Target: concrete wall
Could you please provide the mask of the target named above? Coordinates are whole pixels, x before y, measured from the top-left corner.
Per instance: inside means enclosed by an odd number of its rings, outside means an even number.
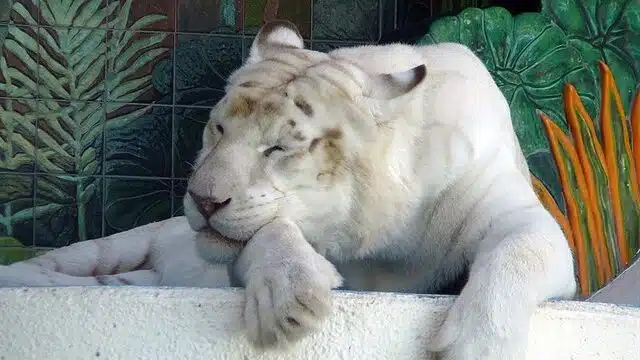
[[[126,360],[149,359],[186,360],[239,359],[320,360],[343,359],[431,359],[422,346],[422,336],[433,324],[434,318],[450,305],[453,298],[387,294],[335,293],[336,314],[326,323],[323,331],[304,341],[296,348],[286,353],[270,353],[260,356],[250,348],[242,335],[241,311],[243,306],[242,290],[206,289],[97,288],[0,288],[0,360],[45,360],[103,359]],[[640,358],[640,309],[590,303],[554,302],[542,306],[533,320],[528,359],[633,360]]]

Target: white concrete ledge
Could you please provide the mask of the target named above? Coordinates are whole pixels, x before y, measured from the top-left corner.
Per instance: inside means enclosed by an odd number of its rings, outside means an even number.
[[[234,289],[99,288],[75,288],[0,288],[0,359],[7,360],[53,359],[57,360],[90,359],[130,360],[143,359],[191,360],[234,359],[314,360],[349,359],[431,359],[423,347],[423,338],[439,314],[448,308],[453,298],[406,295],[336,292],[335,299],[336,312],[321,332],[301,342],[299,346],[284,354],[273,352],[261,355],[251,349],[242,334],[241,312],[243,305],[243,291]],[[534,318],[528,359],[633,360],[640,358],[640,309],[601,304],[570,302],[552,302],[541,307]]]

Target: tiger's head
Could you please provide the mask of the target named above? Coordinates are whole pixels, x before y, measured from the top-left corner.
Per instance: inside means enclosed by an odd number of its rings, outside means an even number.
[[[392,114],[421,83],[426,72],[424,64],[395,74],[370,74],[347,59],[305,49],[300,34],[294,25],[285,21],[277,21],[264,25],[254,40],[247,61],[230,76],[224,97],[213,108],[203,134],[203,146],[197,157],[184,200],[185,215],[195,231],[214,231],[233,241],[245,242],[260,228],[277,217],[286,217],[297,223],[305,233],[313,232],[319,235],[344,231],[344,226],[358,220],[354,210],[367,205],[366,196],[382,197],[376,203],[384,201],[385,185],[376,185],[384,174],[385,143],[390,139],[383,134],[392,126],[388,122]]]

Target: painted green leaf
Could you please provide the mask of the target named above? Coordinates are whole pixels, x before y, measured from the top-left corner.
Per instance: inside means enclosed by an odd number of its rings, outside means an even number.
[[[144,32],[145,36],[134,40],[133,37],[136,33],[132,31],[114,31],[111,36],[108,42],[107,72],[106,87],[109,93],[109,100],[120,102],[131,102],[136,100],[139,96],[150,88],[151,82],[151,75],[145,75],[134,78],[130,78],[142,68],[169,51],[166,47],[160,47],[167,35],[164,33],[158,33],[149,35]]]
[[[423,44],[447,42],[457,42],[466,45],[479,56],[491,73],[509,103],[515,128],[526,156],[548,146],[535,110],[541,110],[555,119],[563,119],[562,86],[569,81],[580,89],[586,108],[592,111],[596,108],[597,88],[593,71],[585,65],[583,58],[576,48],[569,45],[566,35],[561,28],[551,22],[549,18],[539,13],[527,13],[514,17],[505,9],[494,7],[486,9],[467,8],[456,16],[445,17],[433,23],[428,34],[417,42]],[[566,129],[566,123],[561,126]]]
[[[586,186],[591,198],[592,217],[596,228],[595,241],[605,242],[606,246],[603,250],[608,258],[608,270],[612,274],[616,274],[621,264],[620,252],[616,245],[615,219],[612,209],[612,201],[609,189],[609,178],[607,174],[605,156],[596,131],[594,123],[580,101],[573,86],[567,85],[564,92],[565,110],[578,158],[581,163]]]
[[[66,246],[75,241],[96,238],[102,235],[101,207],[102,203],[101,191],[102,187],[101,177],[93,176],[63,175],[41,175],[37,177],[36,186],[37,195],[35,204],[36,206],[35,237],[34,241],[37,246],[57,247]]]
[[[640,58],[639,54],[640,42],[640,23],[639,14],[640,2],[632,0],[542,0],[543,8],[542,12],[550,17],[552,21],[562,28],[568,36],[571,45],[579,51],[586,62],[596,72],[598,60],[604,60],[611,69],[618,85],[625,108],[629,106],[631,99],[640,79]]]
[[[22,100],[0,99],[0,117],[1,121],[0,134],[0,169],[5,170],[28,172],[32,171],[35,157],[36,149],[34,145],[36,133],[36,119],[37,101],[33,100]]]
[[[542,115],[543,126],[548,137],[551,150],[559,173],[559,177],[563,187],[567,211],[567,217],[571,225],[576,251],[575,255],[577,267],[578,278],[580,286],[580,292],[584,297],[599,288],[602,284],[606,275],[601,264],[603,260],[596,249],[598,235],[593,219],[588,191],[584,176],[584,172],[579,160],[577,152],[571,140],[558,125],[546,116]]]
[[[16,238],[10,237],[0,237],[0,265],[8,265],[16,262],[23,261],[46,252],[46,250],[43,250],[25,246],[19,242]]]
[[[4,173],[0,175],[0,209],[0,236],[8,236],[16,238],[23,243],[28,245],[33,243],[33,233],[31,225],[33,218],[33,199],[34,183],[32,175]]]
[[[609,176],[611,180],[611,194],[614,201],[614,207],[618,224],[617,246],[623,254],[624,262],[620,265],[626,265],[634,254],[638,238],[639,197],[636,179],[636,169],[632,167],[634,160],[628,118],[624,113],[625,109],[621,107],[621,96],[616,87],[617,79],[614,80],[611,70],[608,66],[601,64],[602,100],[601,117],[602,129],[601,136],[609,169]],[[632,144],[639,147],[640,144]]]

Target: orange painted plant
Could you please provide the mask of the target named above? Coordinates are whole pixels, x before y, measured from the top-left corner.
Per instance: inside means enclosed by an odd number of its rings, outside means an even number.
[[[555,122],[543,113],[539,113],[559,175],[562,191],[566,205],[566,215],[562,212],[543,184],[532,175],[533,185],[541,201],[562,227],[576,258],[581,296],[587,296],[602,287],[625,268],[639,249],[640,195],[638,191],[640,159],[640,92],[636,92],[630,113],[630,119],[626,117],[620,96],[610,69],[604,62],[600,62],[601,82],[601,97],[599,125],[600,135],[592,119],[587,112],[575,88],[568,83],[564,89],[564,108],[571,135],[566,134]]]

